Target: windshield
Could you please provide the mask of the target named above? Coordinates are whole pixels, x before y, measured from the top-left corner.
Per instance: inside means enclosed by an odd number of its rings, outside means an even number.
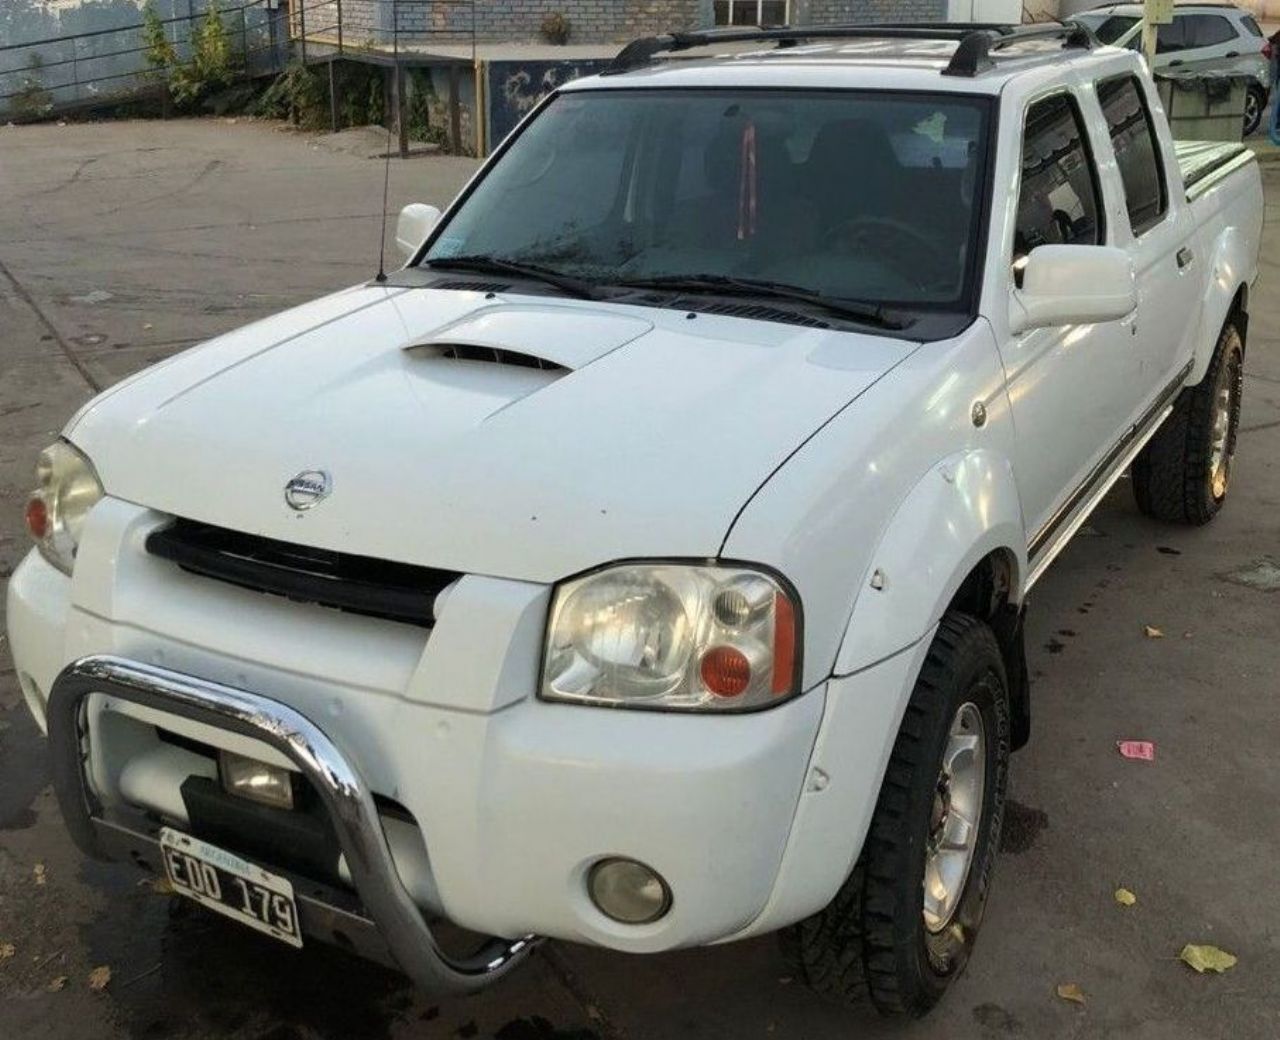
[[[842,300],[967,311],[972,287],[985,160],[989,100],[981,97],[875,92],[611,89],[567,92],[555,98],[522,132],[434,239],[425,262],[481,256],[528,264],[604,286],[708,276],[777,284]]]

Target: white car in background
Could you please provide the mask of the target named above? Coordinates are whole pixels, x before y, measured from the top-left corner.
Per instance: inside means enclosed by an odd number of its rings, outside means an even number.
[[[403,270],[235,331],[127,380],[88,403],[41,456],[25,518],[35,544],[8,584],[8,630],[21,691],[48,738],[60,812],[82,850],[163,871],[178,893],[291,946],[323,940],[396,966],[427,989],[465,993],[501,978],[545,936],[643,954],[783,930],[797,976],[825,995],[916,1016],[933,1006],[970,957],[994,876],[1011,754],[1031,732],[1023,620],[1028,593],[1112,485],[1131,467],[1138,508],[1166,522],[1208,523],[1228,496],[1263,212],[1259,168],[1239,143],[1175,149],[1141,59],[1062,25],[1014,29],[881,26],[682,34],[635,41],[605,73],[557,89],[499,148],[447,211],[408,206],[396,234],[410,256]],[[490,938],[447,949],[440,919]],[[677,62],[663,54],[722,43],[756,45]]]
[[[1271,46],[1251,12],[1229,4],[1178,4],[1172,22],[1158,27],[1155,72],[1180,75],[1233,74],[1246,76],[1255,81],[1247,87],[1244,116],[1244,135],[1254,134],[1261,125],[1271,91]],[[1089,27],[1102,43],[1140,50],[1142,4],[1108,4],[1073,15],[1071,19]]]

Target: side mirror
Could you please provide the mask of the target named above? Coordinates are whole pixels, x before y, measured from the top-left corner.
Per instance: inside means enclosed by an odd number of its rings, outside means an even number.
[[[415,253],[440,218],[441,212],[436,206],[414,203],[404,207],[399,214],[396,231],[396,244],[406,259]]]
[[[1114,247],[1074,245],[1043,245],[1035,248],[1028,254],[1022,272],[1022,287],[1013,291],[1010,307],[1010,332],[1017,333],[1040,327],[1086,324],[1118,320],[1132,313],[1137,305],[1136,281],[1131,261],[1126,251]]]

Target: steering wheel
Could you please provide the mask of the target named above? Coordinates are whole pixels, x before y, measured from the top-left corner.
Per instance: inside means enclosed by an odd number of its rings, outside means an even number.
[[[928,287],[926,282],[920,279],[920,252],[925,253],[929,259],[924,266],[938,273],[945,271],[952,262],[951,257],[932,239],[913,227],[893,218],[874,216],[857,216],[840,222],[828,230],[822,237],[823,247],[874,247],[885,248],[885,237],[895,240],[909,248],[900,252],[890,248],[885,250],[886,256],[896,271],[923,289]]]

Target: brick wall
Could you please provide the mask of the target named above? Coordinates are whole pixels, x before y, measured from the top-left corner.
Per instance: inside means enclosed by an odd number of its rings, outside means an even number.
[[[847,24],[879,22],[945,21],[947,12],[947,0],[792,0],[792,23],[799,25],[834,24]]]
[[[469,42],[474,18],[476,37],[481,42],[541,42],[540,25],[547,13],[563,13],[571,24],[571,43],[612,43],[662,31],[710,26],[713,18],[713,0],[474,0],[415,0],[342,0],[343,39],[357,44],[371,40],[390,43],[394,18],[402,41]],[[791,22],[796,25],[893,21],[944,20],[947,0],[791,0]],[[306,8],[308,36],[335,36],[336,30],[320,33],[317,27],[336,23],[336,0],[299,0]],[[298,31],[295,3],[294,30]]]

